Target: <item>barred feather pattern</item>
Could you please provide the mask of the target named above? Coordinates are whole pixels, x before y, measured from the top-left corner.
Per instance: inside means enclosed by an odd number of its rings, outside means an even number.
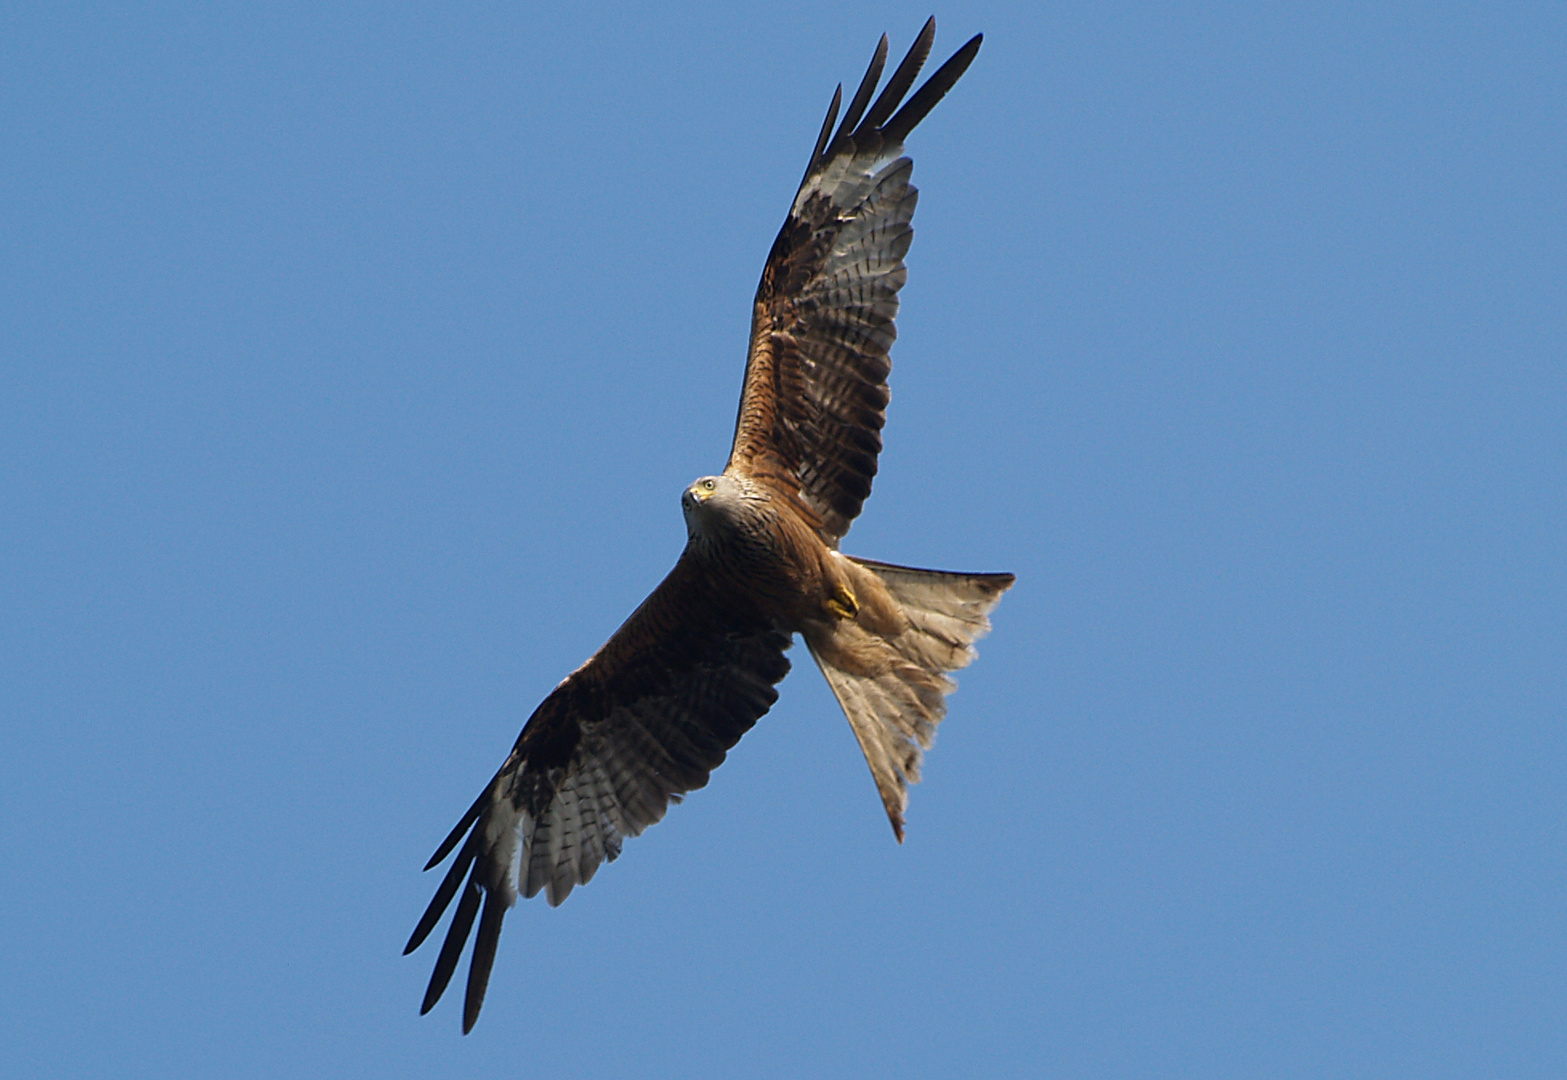
[[[933,745],[937,727],[946,715],[946,698],[957,686],[946,673],[966,667],[976,656],[972,643],[990,631],[989,613],[1016,578],[1011,574],[966,574],[910,568],[855,558],[854,563],[873,572],[901,610],[904,622],[899,632],[882,635],[848,619],[805,634],[808,647],[848,719],[867,762],[897,839],[902,842],[909,786],[919,782],[923,753]]]
[[[427,938],[466,878],[462,899],[437,960],[422,1011],[428,1011],[444,993],[474,922],[481,891],[487,899],[472,957],[464,1018],[465,1032],[478,1017],[503,913],[519,898],[543,893],[555,906],[619,854],[622,842],[660,820],[670,804],[703,785],[737,742],[777,700],[776,685],[789,671],[790,635],[738,598],[714,589],[711,568],[689,548],[669,575],[595,656],[561,683],[534,712],[499,773],[433,856],[431,867],[463,844],[404,951],[411,952]]]
[[[902,140],[967,68],[979,46],[976,37],[952,58],[894,115],[930,48],[935,26],[930,22],[869,112],[859,118],[885,58],[885,38],[837,135],[825,142],[835,116],[837,96],[789,215],[771,249],[754,302],[750,350],[728,469],[770,482],[803,505],[824,542],[835,548],[869,496],[881,449],[899,293],[907,278],[904,260],[913,238],[912,222],[918,194],[911,182],[912,161],[903,154]]]
[[[576,885],[589,882],[600,865],[617,857],[623,838],[634,837],[659,820],[685,793],[703,787],[737,741],[778,698],[774,685],[787,672],[789,637],[775,631],[728,634],[712,643],[706,653],[665,691],[611,704],[602,716],[576,717],[582,729],[578,748],[537,820],[525,817],[520,825],[514,889],[528,899],[543,890],[551,907],[560,904]],[[509,798],[520,810],[536,798],[520,779],[507,787]]]

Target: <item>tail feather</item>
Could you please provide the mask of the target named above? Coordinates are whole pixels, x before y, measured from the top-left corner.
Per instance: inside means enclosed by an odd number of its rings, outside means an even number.
[[[936,728],[946,713],[945,697],[957,687],[944,673],[964,667],[976,656],[971,643],[990,630],[988,614],[1015,579],[1012,574],[965,574],[900,567],[856,558],[855,564],[873,573],[907,619],[897,633],[877,634],[849,620],[836,624],[827,635],[807,635],[807,645],[849,721],[867,761],[897,839],[902,842],[908,785],[919,782],[923,752],[932,746]]]
[[[1002,593],[1012,585],[1016,577],[1010,573],[968,574],[910,568],[850,557],[854,563],[875,573],[903,610],[911,629],[890,640],[895,648],[910,661],[929,671],[946,672],[966,667],[977,655],[971,644],[991,631],[988,613],[996,606]]]

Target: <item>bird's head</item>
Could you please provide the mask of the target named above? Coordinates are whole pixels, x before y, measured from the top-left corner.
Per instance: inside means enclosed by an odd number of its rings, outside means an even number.
[[[699,478],[686,488],[682,496],[682,509],[689,532],[692,536],[704,533],[711,533],[715,525],[721,520],[732,516],[742,493],[736,481],[731,477],[720,475]]]

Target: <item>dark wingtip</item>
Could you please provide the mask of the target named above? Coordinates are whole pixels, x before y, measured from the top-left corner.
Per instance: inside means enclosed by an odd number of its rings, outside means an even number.
[[[865,132],[883,127],[888,117],[893,113],[917,77],[927,58],[934,40],[935,20],[933,15],[923,27],[912,46],[854,132],[856,139]]]
[[[883,126],[883,134],[890,143],[901,143],[908,133],[923,120],[966,71],[978,53],[983,40],[983,34],[976,34],[946,61]]]
[[[492,782],[481,793],[441,844],[424,867],[425,872],[432,869],[446,858],[483,811],[491,796]]]
[[[484,1001],[496,953],[498,941],[507,906],[498,893],[492,891],[487,894],[474,945],[465,994],[463,1025],[463,1035],[468,1034],[476,1023]]]
[[[423,943],[438,922],[476,858],[479,836],[476,831],[471,833],[467,842],[445,877],[413,932],[404,951],[404,955],[408,955]]]
[[[443,994],[454,972],[478,911],[481,891],[475,880],[470,877],[439,954],[420,1011],[421,1015],[427,1014]]]
[[[983,34],[976,34],[921,86],[907,102],[902,101],[919,75],[934,42],[935,18],[931,16],[875,101],[866,108],[886,63],[888,38],[882,35],[865,75],[844,113],[835,135],[831,132],[842,98],[842,84],[838,85],[802,181],[802,187],[818,168],[870,132],[879,130],[887,145],[897,145],[945,95],[966,70],[981,46]]]
[[[828,145],[828,138],[832,130],[832,126],[837,116],[842,97],[842,85],[840,82],[835,91],[810,159],[802,182],[802,186],[822,160],[824,148]]]
[[[889,39],[885,32],[881,37],[865,74],[843,118],[842,123],[833,139],[832,146],[836,149],[853,131],[863,115],[883,71],[887,55]]]

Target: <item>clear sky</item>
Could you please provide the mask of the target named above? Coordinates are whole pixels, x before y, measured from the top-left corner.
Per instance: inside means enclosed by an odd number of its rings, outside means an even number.
[[[464,1040],[457,1000],[416,1015],[434,952],[399,953],[437,881],[419,868],[497,766],[535,703],[608,636],[673,563],[683,542],[680,490],[724,463],[739,389],[751,294],[836,82],[856,83],[882,30],[899,56],[930,10],[889,3],[602,7],[310,5],[9,5],[0,37],[0,1054],[11,1076],[1444,1077],[1567,1075],[1567,118],[1567,10],[1560,5],[945,5],[935,59],[985,31],[977,63],[909,141],[921,192],[880,478],[846,551],[910,565],[1018,572],[930,754],[899,849],[847,726],[802,647],[778,704],[699,791],[558,909],[526,901],[508,919],[484,1015]]]

